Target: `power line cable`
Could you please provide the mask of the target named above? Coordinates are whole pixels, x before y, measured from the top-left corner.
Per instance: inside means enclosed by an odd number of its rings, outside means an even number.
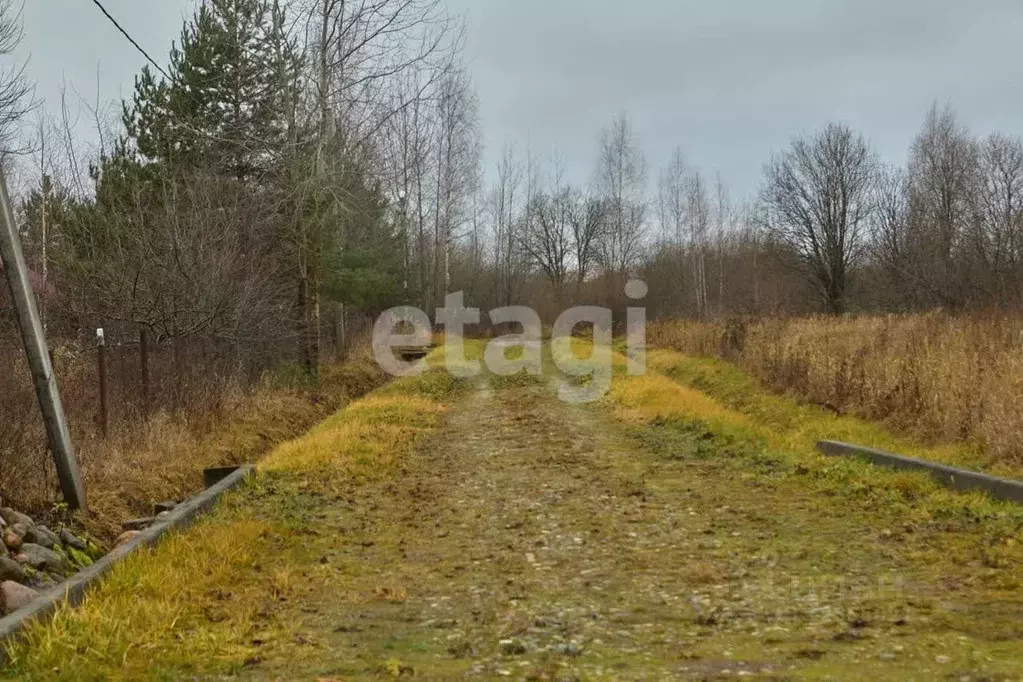
[[[149,54],[128,32],[106,8],[100,0],[92,0],[93,3],[114,26],[146,59],[152,65],[164,76],[169,84],[173,85],[175,81],[161,65],[152,58]],[[216,142],[232,142],[206,131],[194,127],[186,121],[178,120],[179,124],[194,133]],[[249,142],[254,142],[263,147],[268,147],[265,141],[243,133],[242,137]],[[198,100],[188,91],[184,89],[184,94],[195,103],[199,104]]]
[[[104,15],[131,44],[169,81],[173,80],[158,62],[155,61],[147,52],[119,23],[99,0],[91,0],[95,4]]]

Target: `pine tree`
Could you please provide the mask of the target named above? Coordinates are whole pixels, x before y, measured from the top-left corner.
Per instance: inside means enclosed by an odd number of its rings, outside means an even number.
[[[206,0],[183,29],[179,46],[171,50],[170,82],[157,80],[152,70],[147,67],[136,81],[136,90],[131,107],[125,105],[124,120],[130,139],[144,161],[161,162],[175,168],[202,168],[215,170],[244,182],[260,178],[273,167],[287,144],[294,117],[293,93],[297,92],[301,63],[293,40],[284,30],[283,11],[264,0]]]

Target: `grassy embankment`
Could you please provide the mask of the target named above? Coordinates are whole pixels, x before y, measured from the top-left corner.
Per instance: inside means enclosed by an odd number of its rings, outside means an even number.
[[[158,413],[136,427],[118,431],[108,440],[85,443],[82,448],[82,472],[88,498],[89,513],[74,515],[74,521],[98,539],[108,543],[120,534],[123,520],[150,516],[155,502],[186,499],[201,489],[203,468],[255,461],[275,446],[306,431],[325,416],[380,385],[385,379],[365,348],[361,348],[344,363],[324,365],[317,386],[270,374],[251,391],[227,390],[214,415]]]
[[[396,381],[331,416],[302,437],[280,445],[260,463],[257,477],[241,491],[226,496],[215,513],[184,532],[173,534],[153,550],[137,552],[120,565],[77,609],[62,609],[51,622],[32,626],[25,641],[10,649],[10,674],[35,679],[161,678],[237,671],[260,656],[297,656],[302,643],[276,615],[287,601],[310,591],[337,589],[335,569],[321,561],[342,538],[315,530],[318,520],[338,511],[336,501],[350,482],[389,476],[397,470],[416,444],[437,425],[449,402],[461,392],[464,383],[443,372],[432,371],[420,377]]]

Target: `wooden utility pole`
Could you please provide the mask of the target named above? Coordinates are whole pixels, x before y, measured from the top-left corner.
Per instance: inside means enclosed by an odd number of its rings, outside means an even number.
[[[11,293],[35,387],[64,499],[72,510],[85,508],[85,496],[75,452],[71,440],[38,310],[32,289],[4,173],[0,167],[0,256]]]

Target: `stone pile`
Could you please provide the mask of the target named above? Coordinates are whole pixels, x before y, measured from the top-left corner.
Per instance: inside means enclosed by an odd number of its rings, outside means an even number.
[[[64,527],[55,532],[24,514],[4,506],[0,511],[0,591],[0,615],[5,615],[27,604],[42,591],[57,584],[90,564],[103,553],[95,544],[77,536]]]

